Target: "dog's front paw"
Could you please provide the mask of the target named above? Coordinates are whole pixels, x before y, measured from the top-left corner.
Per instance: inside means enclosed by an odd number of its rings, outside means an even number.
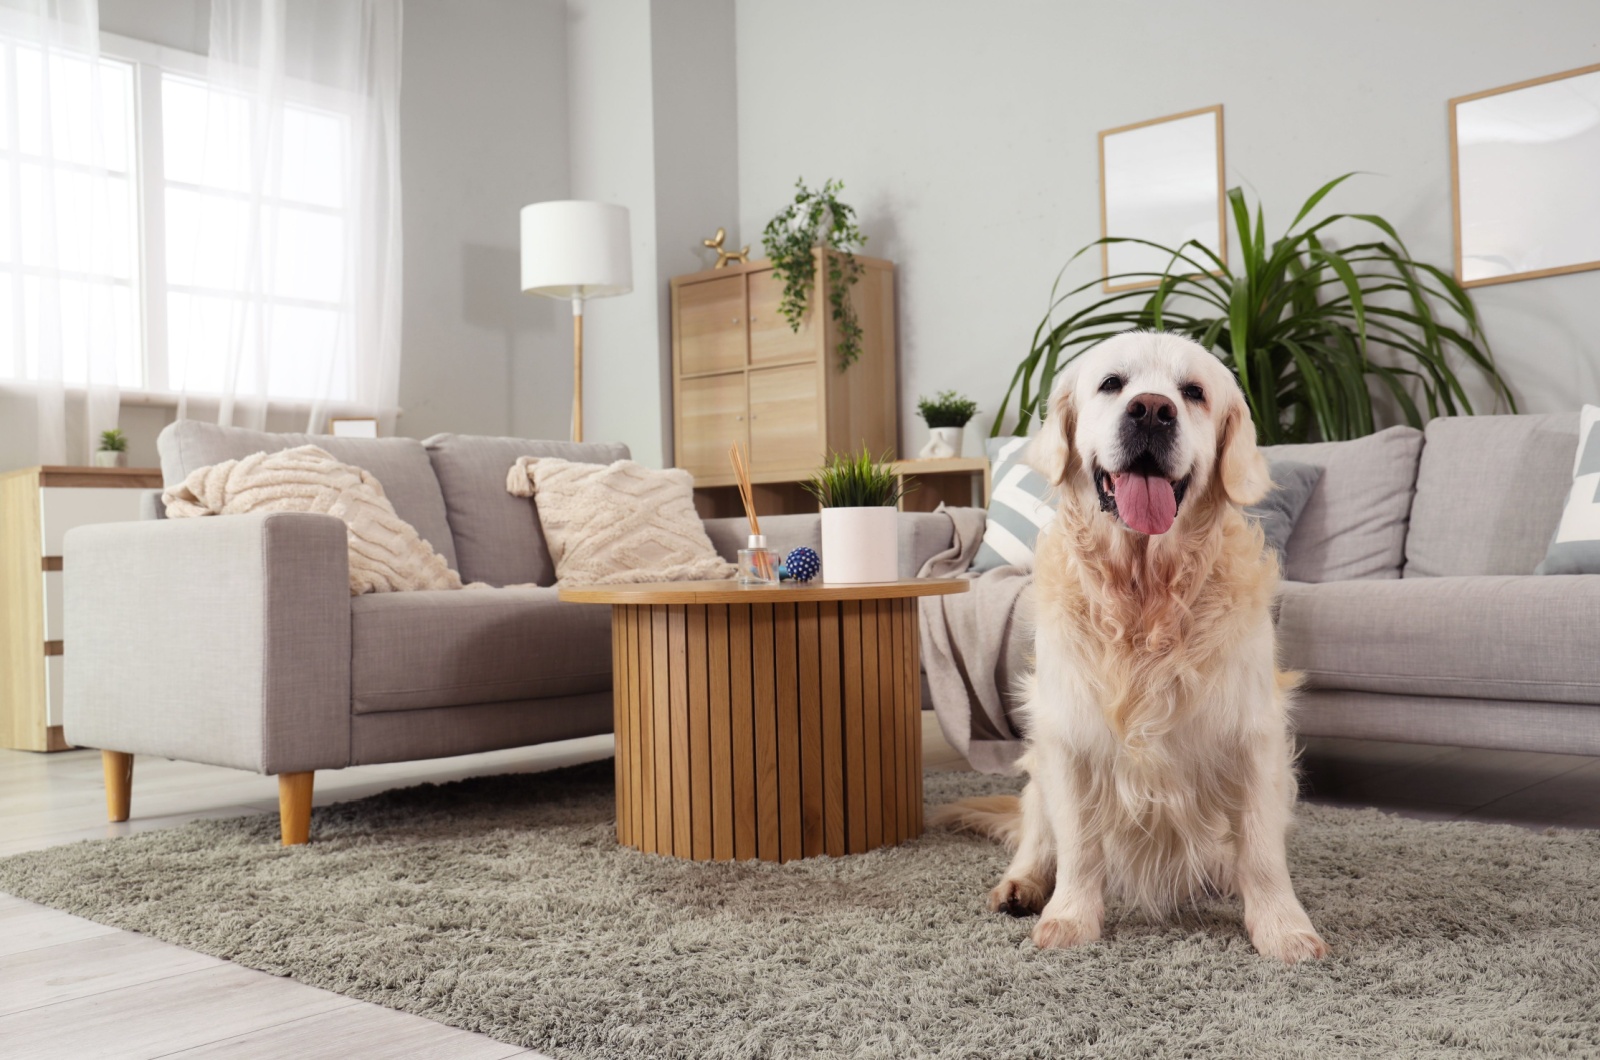
[[[1042,918],[1033,931],[1032,938],[1036,946],[1042,949],[1067,948],[1097,941],[1101,936],[1100,920],[1068,915],[1047,916]]]
[[[1262,956],[1278,959],[1291,965],[1304,960],[1322,958],[1328,954],[1328,946],[1302,912],[1298,917],[1275,918],[1265,923],[1252,926],[1250,932],[1252,944]]]
[[[1003,912],[1012,917],[1026,917],[1036,915],[1042,910],[1049,897],[1047,886],[1043,881],[1029,877],[1013,878],[1008,876],[990,891],[988,900],[989,910],[996,912]]]

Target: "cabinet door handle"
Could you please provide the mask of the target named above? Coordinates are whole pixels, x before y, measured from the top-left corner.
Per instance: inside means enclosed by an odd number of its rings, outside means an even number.
[[[741,422],[745,419],[743,415],[737,415],[736,418],[736,422]]]

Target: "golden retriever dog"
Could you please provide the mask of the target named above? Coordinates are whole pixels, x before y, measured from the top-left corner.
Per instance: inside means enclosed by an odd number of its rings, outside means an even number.
[[[1130,905],[1160,915],[1203,893],[1238,894],[1251,942],[1261,954],[1288,962],[1323,956],[1327,950],[1292,889],[1285,842],[1297,790],[1288,709],[1295,677],[1277,672],[1270,611],[1279,569],[1258,528],[1240,509],[1263,498],[1272,485],[1245,400],[1230,371],[1202,346],[1174,334],[1132,332],[1108,339],[1073,362],[1052,391],[1045,423],[1029,449],[1028,462],[1057,486],[1057,514],[1038,541],[1035,572],[1036,648],[1024,718],[1030,744],[1021,763],[1029,778],[1021,795],[967,800],[941,809],[934,822],[1003,839],[1015,856],[988,900],[992,910],[1042,915],[1031,937],[1039,947],[1067,947],[1100,939],[1107,888]]]

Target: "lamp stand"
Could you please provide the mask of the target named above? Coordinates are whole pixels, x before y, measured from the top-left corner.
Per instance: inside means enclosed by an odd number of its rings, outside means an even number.
[[[582,442],[582,412],[583,408],[582,391],[583,323],[583,297],[575,296],[572,301],[574,336],[574,398],[572,422],[572,441]]]

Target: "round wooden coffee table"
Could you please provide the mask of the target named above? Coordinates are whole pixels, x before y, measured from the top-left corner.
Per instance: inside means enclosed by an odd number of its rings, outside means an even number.
[[[968,591],[963,580],[907,580],[875,584],[744,587],[725,581],[563,588],[562,601],[612,604],[618,841],[641,850],[700,860],[750,859],[782,861],[823,854],[837,856],[899,843],[922,833],[921,681],[917,597]]]

